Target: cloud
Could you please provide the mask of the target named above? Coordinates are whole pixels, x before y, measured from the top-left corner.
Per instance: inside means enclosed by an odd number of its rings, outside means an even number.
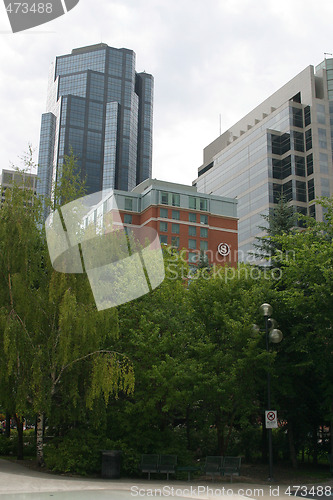
[[[326,52],[333,52],[333,45],[330,37],[333,6],[330,0],[324,0],[318,5],[309,0],[256,0],[180,0],[124,0],[102,1],[84,0],[66,15],[36,30],[14,35],[0,34],[0,103],[2,114],[2,131],[0,139],[4,167],[24,151],[29,141],[38,146],[41,113],[45,110],[45,104],[49,65],[56,55],[68,53],[74,48],[103,41],[111,46],[132,48],[137,54],[137,70],[152,73],[155,79],[153,176],[189,183],[196,177],[197,169],[202,162],[202,149],[219,135],[219,114],[222,118],[222,132],[230,126],[308,65],[320,63]],[[8,30],[5,10],[0,27]]]

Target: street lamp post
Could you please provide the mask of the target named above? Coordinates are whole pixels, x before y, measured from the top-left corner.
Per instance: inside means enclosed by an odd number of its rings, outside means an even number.
[[[273,309],[270,304],[265,303],[260,306],[260,313],[264,316],[265,324],[265,331],[266,349],[269,353],[269,342],[276,343],[281,342],[283,336],[281,331],[276,328],[277,324],[275,320],[269,316],[272,316]],[[269,468],[269,476],[268,480],[273,482],[273,458],[272,435],[272,428],[267,428],[268,434]],[[267,378],[267,410],[270,411],[271,409],[271,375],[268,369]]]

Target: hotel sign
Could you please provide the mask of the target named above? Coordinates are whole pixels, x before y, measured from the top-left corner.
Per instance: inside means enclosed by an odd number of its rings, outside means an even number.
[[[221,256],[225,257],[229,255],[230,253],[230,246],[226,243],[220,243],[218,246],[218,252]]]

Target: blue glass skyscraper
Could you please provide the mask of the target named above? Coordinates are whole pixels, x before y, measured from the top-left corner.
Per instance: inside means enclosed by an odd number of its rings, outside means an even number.
[[[57,178],[65,155],[70,155],[71,149],[77,158],[82,178],[86,180],[87,194],[103,189],[112,188],[128,191],[147,178],[151,177],[152,159],[153,76],[144,72],[135,73],[135,53],[131,50],[123,48],[117,49],[102,43],[96,45],[75,49],[70,54],[57,57],[50,70],[46,113],[42,115],[38,167],[38,177],[37,192],[47,197],[51,197],[52,187]]]

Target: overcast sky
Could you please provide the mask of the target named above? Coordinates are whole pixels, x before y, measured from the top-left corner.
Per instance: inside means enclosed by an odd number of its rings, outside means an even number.
[[[81,0],[68,14],[37,28],[12,35],[4,4],[0,4],[0,52],[1,168],[10,168],[11,163],[20,166],[20,159],[30,143],[34,146],[37,163],[41,114],[45,111],[48,72],[49,66],[56,56],[69,53],[74,48],[102,42],[117,48],[128,48],[136,51],[136,70],[153,74],[155,80],[154,111],[153,178],[188,184],[196,177],[198,168],[202,163],[202,150],[220,134],[220,117],[223,132],[276,90],[309,65],[316,65],[324,59],[324,52],[333,53],[333,0]]]

